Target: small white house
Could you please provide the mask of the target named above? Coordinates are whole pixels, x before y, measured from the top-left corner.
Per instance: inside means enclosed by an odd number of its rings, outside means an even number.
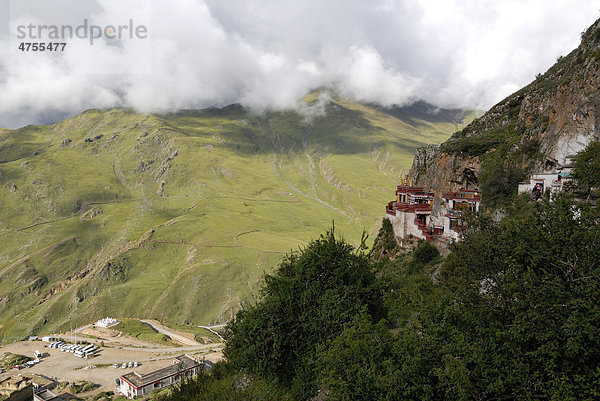
[[[120,323],[119,322],[119,321],[115,319],[107,317],[102,319],[101,319],[96,322],[96,326],[106,328],[114,326]]]
[[[577,186],[577,182],[571,177],[572,168],[568,167],[562,167],[555,171],[550,173],[534,173],[529,178],[529,182],[519,184],[518,189],[518,194],[529,194],[536,197],[541,197],[541,195],[547,192],[554,194],[561,192],[568,192],[573,191]]]

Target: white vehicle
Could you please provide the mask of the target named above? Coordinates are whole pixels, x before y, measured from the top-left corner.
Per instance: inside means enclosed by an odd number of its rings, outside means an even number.
[[[127,368],[127,363],[123,363],[121,367],[122,368],[124,369]]]
[[[128,368],[132,368],[133,366],[133,362],[129,362],[128,364]]]
[[[81,351],[85,353],[87,353],[94,349],[94,345],[92,343],[91,345],[85,346]]]
[[[79,351],[75,351],[74,354],[77,357],[83,358],[86,355],[83,352]]]
[[[111,366],[114,368],[119,368],[119,364],[116,363]]]
[[[137,368],[138,366],[138,362],[136,362],[138,361],[134,362],[134,367]]]

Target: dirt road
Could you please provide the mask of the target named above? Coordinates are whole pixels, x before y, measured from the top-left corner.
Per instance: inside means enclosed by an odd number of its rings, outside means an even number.
[[[164,326],[155,320],[141,320],[139,321],[149,326],[158,332],[165,335],[169,336],[173,340],[177,341],[185,345],[195,346],[199,346],[203,344],[179,334],[168,328]]]

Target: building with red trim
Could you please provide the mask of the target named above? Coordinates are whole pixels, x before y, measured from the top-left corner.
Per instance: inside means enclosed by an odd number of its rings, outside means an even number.
[[[396,200],[388,203],[386,207],[386,216],[392,224],[396,238],[401,241],[410,236],[429,241],[436,239],[458,240],[464,228],[461,218],[466,212],[478,212],[481,200],[481,193],[476,190],[469,190],[463,189],[456,192],[449,192],[444,194],[437,201],[434,193],[425,191],[423,187],[414,186],[405,178],[402,184],[396,188]],[[432,207],[435,200],[437,206],[433,214]]]
[[[518,184],[518,194],[528,194],[535,200],[542,198],[545,192],[549,192],[551,196],[561,192],[572,192],[577,189],[577,183],[572,176],[573,164],[577,156],[573,155],[565,156],[563,165],[560,165],[551,172],[537,172],[530,175],[528,181]]]
[[[430,192],[426,192],[423,187],[418,187],[405,184],[397,187],[396,192],[396,200],[389,203],[386,208],[386,217],[391,221],[396,236],[400,238],[405,238],[411,235],[420,239],[431,240],[433,232],[430,219],[434,194]]]
[[[443,222],[443,235],[455,239],[459,238],[464,228],[461,218],[466,212],[475,212],[479,211],[481,199],[481,192],[474,190],[462,190],[457,192],[449,192],[442,195],[443,203],[442,202]]]
[[[205,362],[200,363],[187,355],[182,355],[174,357],[171,365],[153,372],[145,374],[141,374],[137,372],[130,372],[116,379],[117,387],[117,391],[128,398],[132,399],[138,396],[144,396],[149,395],[155,389],[161,389],[180,382],[183,377],[191,377],[197,375],[201,369],[210,368],[209,364]]]

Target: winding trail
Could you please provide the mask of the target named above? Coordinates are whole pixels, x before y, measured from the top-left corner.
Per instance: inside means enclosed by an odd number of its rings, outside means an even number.
[[[207,330],[216,335],[223,341],[225,340],[218,332],[213,329],[215,327],[224,327],[227,325],[223,324],[222,325],[208,326],[197,326]]]
[[[149,326],[154,330],[160,333],[168,336],[172,339],[177,341],[183,344],[191,346],[199,346],[204,345],[196,341],[186,337],[173,332],[155,320],[141,320],[139,321]]]

